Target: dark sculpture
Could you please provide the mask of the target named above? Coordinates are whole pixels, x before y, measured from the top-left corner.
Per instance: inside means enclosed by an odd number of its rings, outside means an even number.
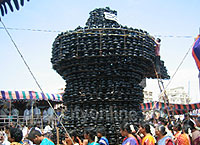
[[[65,114],[64,123],[67,130],[76,129],[81,133],[85,127],[93,127],[104,126],[111,145],[115,145],[122,141],[119,129],[121,122],[126,121],[136,123],[143,119],[143,115],[139,107],[143,100],[143,87],[139,85],[142,80],[146,78],[156,78],[154,66],[155,52],[155,43],[151,36],[146,31],[130,28],[118,24],[116,17],[117,15],[117,11],[110,10],[109,7],[96,9],[90,12],[90,16],[84,28],[78,27],[73,31],[69,31],[58,35],[53,43],[52,56],[51,60],[53,67],[66,81],[66,88],[63,97],[64,102],[67,106],[68,110]],[[169,77],[163,61],[160,61],[161,78],[168,79]]]
[[[0,5],[1,15],[3,16],[8,13],[7,7],[9,7],[12,12],[14,11],[13,4],[18,11],[20,9],[20,5],[23,6],[24,4],[24,0],[20,0],[20,4],[19,5],[19,0],[0,0]],[[31,0],[26,0],[29,1]]]

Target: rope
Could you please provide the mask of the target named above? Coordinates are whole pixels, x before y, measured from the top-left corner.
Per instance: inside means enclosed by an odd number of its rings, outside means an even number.
[[[168,83],[164,89],[165,90],[166,90],[168,86],[169,86],[173,79],[176,74],[183,63],[187,56],[189,52],[193,47],[193,45],[190,47],[189,48],[185,55],[178,66],[171,78]]]
[[[6,32],[10,38],[16,49],[18,53],[22,59],[25,65],[33,78],[39,88],[44,95],[46,94],[44,92],[37,80],[30,68],[22,54],[19,49],[12,37],[8,31],[2,20],[0,20]],[[69,135],[69,134],[64,126],[62,122],[60,122],[60,123],[65,131],[69,137],[73,144],[74,145],[74,143],[72,139]],[[51,108],[52,108],[54,113],[57,118],[59,118],[54,109],[49,100],[46,100]]]
[[[188,51],[186,53],[178,66],[175,72],[174,73],[166,86],[165,88],[162,82],[163,89],[159,95],[159,100],[161,98],[163,93],[164,93],[166,97],[166,94],[165,93],[167,88],[172,81],[174,77],[180,68],[187,56],[190,50],[192,49],[193,45],[190,47],[189,47]],[[157,72],[155,68],[155,67],[154,65],[155,74],[156,73],[157,79],[159,82],[158,78],[159,79]],[[158,81],[159,87],[161,91],[161,88],[159,83]],[[162,99],[164,99],[164,103],[167,104],[165,102],[165,98]],[[153,108],[154,108],[157,102],[155,103]],[[169,105],[169,101],[167,97],[168,103]]]

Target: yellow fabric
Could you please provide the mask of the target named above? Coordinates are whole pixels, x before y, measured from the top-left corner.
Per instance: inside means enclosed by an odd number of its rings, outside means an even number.
[[[22,145],[22,144],[17,142],[13,142],[9,145]]]
[[[155,145],[155,141],[154,137],[149,134],[147,134],[142,140],[142,144],[140,145]]]

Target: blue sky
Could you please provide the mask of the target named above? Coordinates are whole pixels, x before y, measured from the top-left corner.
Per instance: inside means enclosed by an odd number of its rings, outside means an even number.
[[[161,35],[161,59],[165,61],[165,65],[167,68],[170,75],[173,74],[186,53],[192,45],[195,37],[199,34],[200,20],[197,15],[199,12],[199,0],[169,0],[165,1],[161,0],[83,0],[79,0],[70,1],[64,0],[32,0],[24,4],[26,5],[19,10],[2,17],[2,20],[7,27],[16,28],[47,30],[65,31],[74,29],[78,26],[84,26],[89,16],[89,12],[96,8],[110,7],[118,12],[118,18],[120,23],[129,27],[137,28],[145,30],[154,36]],[[58,32],[40,32],[17,30],[9,30],[12,36],[32,70],[41,86],[45,92],[56,93],[60,87],[61,88],[65,86],[65,81],[53,70],[50,62],[52,45],[55,38],[58,34]],[[14,46],[11,42],[8,36],[4,30],[0,28],[0,51],[1,55],[0,60],[0,65],[1,69],[0,74],[1,78],[0,85],[0,90],[29,90],[40,91],[23,63]],[[191,54],[191,49],[190,52],[174,78],[168,88],[184,86],[187,93],[188,91],[188,84],[190,84],[190,94],[193,102],[200,102],[198,80],[198,71]],[[154,90],[155,98],[159,93],[159,89],[156,80],[148,80],[146,90]],[[190,37],[177,37],[175,36],[192,36]],[[163,82],[167,84],[168,80]]]

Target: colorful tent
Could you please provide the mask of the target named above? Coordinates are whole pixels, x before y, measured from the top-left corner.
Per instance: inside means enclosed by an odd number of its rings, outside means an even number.
[[[149,103],[141,103],[140,105],[140,109],[144,111],[146,111],[154,109],[159,109],[159,110],[163,109],[163,110],[167,109],[171,112],[174,112],[176,114],[183,114],[188,112],[192,110],[199,109],[200,107],[200,103],[192,104],[185,104],[187,105],[179,104],[172,104],[168,105],[164,103],[160,102],[151,102]]]
[[[62,101],[62,95],[58,94],[41,93],[40,93],[32,91],[0,91],[0,100],[48,100],[55,101],[59,102]]]

